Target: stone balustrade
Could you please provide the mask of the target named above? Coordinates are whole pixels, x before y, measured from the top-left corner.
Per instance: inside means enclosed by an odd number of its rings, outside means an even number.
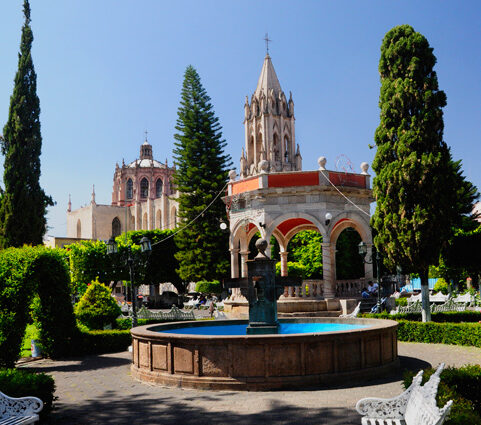
[[[302,285],[298,286],[285,287],[283,298],[297,298],[324,299],[324,281],[320,280],[308,279],[309,280],[304,280]]]
[[[366,285],[365,279],[351,279],[347,280],[336,280],[336,297],[339,298],[350,297],[348,298],[356,297],[360,297],[362,288]]]

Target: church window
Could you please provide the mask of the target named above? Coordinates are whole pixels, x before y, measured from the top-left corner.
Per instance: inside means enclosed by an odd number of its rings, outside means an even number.
[[[80,218],[77,222],[77,238],[81,238],[81,223]]]
[[[159,208],[156,213],[156,228],[161,229],[162,227],[162,212]]]
[[[289,160],[289,140],[287,136],[285,136],[285,152],[284,154],[285,158],[285,162],[288,162]]]
[[[126,198],[128,199],[132,199],[133,197],[133,184],[132,179],[129,178],[127,181],[126,188]]]
[[[146,198],[148,197],[149,187],[148,179],[144,178],[141,180],[140,187],[140,197],[145,199]]]
[[[142,229],[144,230],[148,230],[148,217],[147,213],[144,213],[143,216]]]
[[[120,221],[118,217],[115,217],[112,222],[112,237],[114,237],[114,238],[120,235],[121,233],[121,225]]]
[[[163,188],[163,183],[162,179],[159,178],[156,182],[156,198],[160,198],[162,196]]]

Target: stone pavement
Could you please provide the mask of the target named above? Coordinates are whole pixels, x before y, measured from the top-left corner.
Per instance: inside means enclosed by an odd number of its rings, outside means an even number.
[[[360,417],[355,410],[355,404],[361,398],[371,396],[389,398],[402,393],[401,372],[385,379],[335,388],[318,388],[293,391],[247,392],[222,391],[216,392],[154,386],[134,381],[130,375],[130,352],[114,353],[61,361],[41,360],[23,366],[31,369],[49,373],[54,377],[57,387],[55,408],[45,423],[52,424],[103,424],[112,425],[135,424],[179,424],[213,425],[234,424],[244,425],[277,424],[327,424],[331,425],[360,424]],[[401,369],[417,370],[444,362],[448,365],[481,364],[481,348],[411,343],[399,343]]]

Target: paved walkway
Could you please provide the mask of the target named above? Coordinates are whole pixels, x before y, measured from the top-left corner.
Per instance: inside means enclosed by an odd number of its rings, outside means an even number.
[[[131,424],[200,425],[207,424],[212,425],[237,424],[241,425],[292,424],[327,424],[331,425],[360,424],[360,417],[355,410],[355,404],[361,398],[369,396],[392,397],[402,392],[401,372],[387,379],[367,382],[364,386],[314,389],[294,391],[246,392],[223,391],[218,392],[191,390],[153,386],[134,381],[130,375],[130,352],[114,353],[63,361],[41,360],[24,366],[36,370],[46,372],[54,377],[57,387],[55,408],[48,420],[48,424],[99,424],[116,425]],[[435,366],[444,361],[448,365],[481,364],[481,348],[409,343],[399,343],[399,353],[401,361],[401,369],[419,370],[430,365]]]

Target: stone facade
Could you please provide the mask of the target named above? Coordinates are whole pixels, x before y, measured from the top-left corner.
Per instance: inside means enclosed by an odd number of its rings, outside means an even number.
[[[116,165],[113,182],[112,205],[98,205],[95,200],[95,193],[93,189],[91,203],[72,212],[70,199],[67,214],[67,238],[96,239],[108,240],[111,236],[117,236],[126,231],[135,230],[168,229],[176,227],[178,206],[175,199],[177,195],[172,184],[172,175],[176,169],[168,166],[167,161],[163,164],[153,158],[152,146],[146,141],[140,146],[140,158],[128,164]]]

